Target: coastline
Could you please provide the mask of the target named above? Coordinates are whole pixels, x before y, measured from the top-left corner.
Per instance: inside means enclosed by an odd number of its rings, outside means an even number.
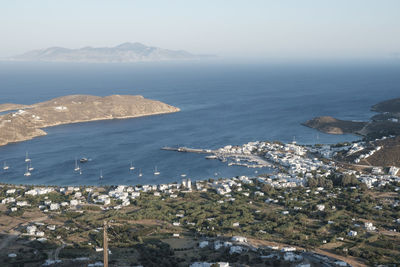
[[[74,96],[67,96],[45,102],[39,103],[24,107],[23,109],[0,116],[0,127],[8,128],[4,123],[12,123],[8,130],[17,133],[17,129],[12,121],[15,116],[23,122],[17,120],[18,126],[23,129],[18,129],[20,136],[15,133],[12,138],[8,138],[0,136],[0,146],[31,140],[35,138],[47,135],[44,129],[57,126],[80,123],[118,119],[130,119],[149,116],[174,113],[181,111],[180,109],[162,102],[143,98],[142,96],[124,96],[116,95],[104,97],[83,96],[78,95]],[[86,115],[84,116],[94,116],[94,118],[87,118],[83,119],[77,118],[64,118],[66,114],[61,114],[61,119],[47,119],[47,121],[43,121],[40,116],[34,114],[43,113],[50,117],[52,116],[56,118],[62,113],[67,113],[63,110],[56,110],[59,108],[66,108],[67,112],[71,113],[70,109],[77,108],[77,103],[73,102],[60,106],[60,99],[67,99],[69,102],[71,97],[79,98],[84,97],[95,98],[84,104],[88,105],[87,111],[91,109],[91,107],[98,108],[99,101],[112,101],[107,103],[109,111],[107,116],[107,111],[100,110],[96,112],[103,114],[99,118],[96,114]],[[134,101],[131,107],[128,99],[128,103],[123,99],[121,103],[116,103],[115,98],[130,98]],[[33,112],[32,118],[21,117],[29,112]],[[145,108],[155,109],[154,111],[142,113]],[[47,104],[54,100],[53,107]],[[15,106],[11,106],[8,110],[14,110]],[[121,113],[133,113],[129,115],[122,115]],[[75,113],[80,113],[75,110],[72,111]],[[15,104],[17,106],[21,107],[21,105]],[[83,109],[80,105],[78,108]],[[40,106],[44,104],[44,108]],[[50,115],[46,114],[50,111]],[[52,123],[52,120],[57,121]],[[119,111],[121,115],[118,115]]]
[[[118,117],[108,118],[110,117],[99,118],[88,120],[75,121],[73,122],[55,124],[51,125],[39,129],[37,130],[42,130],[44,133],[40,135],[33,136],[29,138],[23,139],[18,140],[5,143],[0,143],[0,146],[5,146],[5,145],[17,143],[31,140],[40,137],[45,136],[48,134],[43,129],[59,126],[63,125],[67,125],[81,123],[91,122],[100,121],[115,120],[119,120],[132,119],[142,117],[146,117],[159,115],[168,114],[179,112],[181,111],[178,107],[177,109],[179,110],[167,112],[151,113],[152,114],[135,115],[122,117]]]

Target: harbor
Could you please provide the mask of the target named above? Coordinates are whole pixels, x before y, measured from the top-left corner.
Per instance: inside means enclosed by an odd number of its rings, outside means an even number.
[[[217,159],[223,162],[228,162],[228,166],[241,166],[249,168],[273,168],[274,166],[269,162],[263,158],[257,155],[253,154],[249,154],[237,152],[232,152],[221,149],[216,150],[181,147],[173,148],[175,147],[162,147],[161,150],[191,153],[210,154],[204,158],[207,159]]]

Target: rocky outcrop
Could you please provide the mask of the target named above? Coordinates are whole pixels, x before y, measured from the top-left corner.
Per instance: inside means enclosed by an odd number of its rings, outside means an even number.
[[[178,112],[179,108],[174,107],[159,101],[147,99],[141,96],[125,95],[114,95],[102,97],[87,95],[70,95],[53,99],[45,102],[39,103],[29,106],[13,106],[8,103],[8,110],[18,107],[22,109],[0,116],[0,145],[5,145],[12,142],[18,142],[28,140],[40,136],[47,135],[43,128],[59,125],[100,120],[121,119],[169,113]]]

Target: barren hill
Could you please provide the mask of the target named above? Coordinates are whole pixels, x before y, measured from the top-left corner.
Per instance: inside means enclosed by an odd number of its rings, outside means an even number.
[[[124,95],[114,95],[102,97],[87,95],[70,95],[57,98],[29,106],[24,106],[12,104],[0,105],[0,108],[3,107],[3,111],[8,110],[12,110],[16,108],[20,108],[18,111],[0,116],[0,145],[5,145],[12,142],[16,142],[28,140],[36,137],[46,135],[46,132],[42,129],[47,127],[65,124],[101,120],[130,118],[160,114],[178,112],[179,108],[174,107],[159,101],[147,99],[142,96]]]
[[[367,124],[364,122],[357,122],[341,120],[328,116],[324,116],[322,117],[317,117],[306,122],[302,124],[304,125],[319,130],[319,131],[331,134],[337,134],[356,133],[362,129]]]
[[[396,99],[392,99],[384,101],[383,101],[373,106],[372,106],[371,110],[374,111],[384,113],[382,112],[396,113],[400,113],[400,98],[394,98]]]
[[[371,110],[378,112],[380,113],[375,115],[369,121],[365,122],[348,121],[336,119],[328,116],[318,117],[314,118],[303,123],[305,126],[316,129],[322,132],[332,134],[345,134],[347,133],[365,136],[371,139],[379,138],[383,136],[394,135],[400,135],[400,98],[384,101],[372,106]]]

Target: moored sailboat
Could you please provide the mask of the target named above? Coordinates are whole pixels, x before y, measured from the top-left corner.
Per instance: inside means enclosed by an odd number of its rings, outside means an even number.
[[[158,175],[161,173],[157,170],[157,166],[155,166],[154,175]]]
[[[136,168],[133,166],[133,162],[131,160],[130,168],[128,169],[133,170]]]
[[[76,158],[75,161],[75,166],[74,171],[77,171],[75,172],[80,171],[80,165],[79,167],[78,162]]]
[[[29,171],[29,167],[27,164],[26,169],[26,173],[25,171],[24,176],[31,176],[31,173]]]
[[[4,162],[3,169],[4,170],[8,170],[9,168],[9,167],[6,162]]]
[[[28,170],[31,171],[35,170],[34,169],[32,166],[31,161],[29,161],[29,166]]]
[[[30,162],[31,160],[28,155],[28,150],[26,153],[25,162]]]

